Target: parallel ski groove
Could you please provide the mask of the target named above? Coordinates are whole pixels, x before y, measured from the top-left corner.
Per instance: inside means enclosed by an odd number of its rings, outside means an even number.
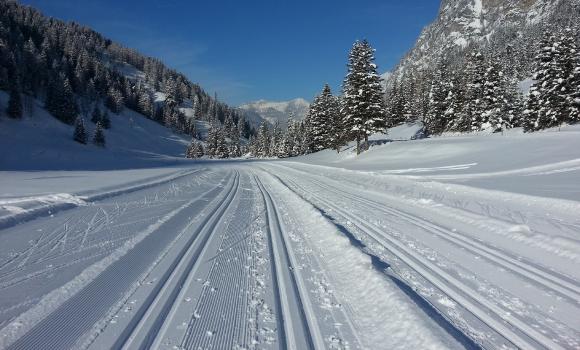
[[[507,340],[521,349],[536,348],[540,345],[548,349],[563,349],[561,345],[546,337],[514,317],[506,318],[498,307],[484,300],[479,300],[465,293],[469,288],[464,287],[462,283],[435,266],[424,262],[413,254],[408,249],[373,227],[373,225],[364,223],[358,218],[319,196],[310,194],[330,208],[339,215],[350,221],[351,223],[394,254],[419,274],[428,280],[444,292],[451,298],[464,307],[476,317],[500,334]],[[286,181],[296,188],[304,189],[291,180],[281,180],[278,176],[271,174],[287,187]],[[517,332],[525,335],[528,339],[521,336]],[[490,315],[495,315],[496,319]]]
[[[490,262],[505,268],[525,278],[540,284],[546,288],[551,290],[576,302],[580,302],[580,287],[557,277],[550,275],[539,269],[533,266],[528,265],[510,257],[503,253],[469,237],[461,235],[420,218],[406,213],[402,211],[371,200],[338,190],[317,180],[311,179],[311,181],[321,187],[355,201],[361,202],[371,206],[377,209],[385,211],[393,215],[403,219],[412,224],[421,227],[430,232],[450,242],[483,257]]]
[[[296,260],[287,241],[287,235],[280,221],[278,211],[270,194],[259,178],[254,176],[256,183],[260,191],[266,207],[266,217],[272,256],[271,260],[274,265],[273,271],[273,279],[277,281],[276,286],[276,296],[279,300],[278,318],[283,322],[284,338],[284,349],[324,349],[325,345],[313,310],[309,300],[308,292],[298,275]],[[293,310],[300,313],[298,322],[292,315],[289,302],[291,298],[295,301],[298,310]],[[291,286],[286,286],[286,280],[291,281]],[[301,340],[306,342],[300,344]]]
[[[142,349],[150,348],[167,320],[168,316],[180,293],[188,276],[193,272],[198,261],[222,216],[230,206],[239,188],[239,174],[236,170],[231,187],[212,213],[203,220],[198,230],[193,235],[172,264],[169,270],[165,272],[154,292],[150,295],[145,303],[135,315],[133,321],[117,340],[113,347],[115,349],[137,348]],[[153,323],[147,327],[143,325],[152,319]],[[157,309],[160,304],[161,309]]]
[[[204,200],[204,198],[213,198],[222,191],[218,186],[183,205],[166,216],[167,221],[154,232],[146,237],[133,248],[108,267],[82,289],[75,294],[8,347],[8,349],[22,349],[43,348],[48,349],[69,348],[98,321],[104,317],[112,305],[123,297],[128,286],[138,279],[143,270],[149,266],[161,250],[178,232],[174,234],[164,234],[159,232],[172,221],[179,225],[183,222],[188,222],[187,218],[189,213],[187,209]],[[183,229],[187,229],[188,223]]]

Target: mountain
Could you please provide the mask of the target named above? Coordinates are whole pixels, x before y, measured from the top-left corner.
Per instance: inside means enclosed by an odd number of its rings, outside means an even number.
[[[478,45],[489,44],[502,51],[513,47],[516,54],[512,54],[516,68],[520,68],[519,74],[523,78],[529,73],[537,44],[545,27],[554,30],[559,26],[566,26],[572,23],[577,23],[577,19],[580,14],[580,0],[442,0],[438,15],[434,22],[424,28],[414,47],[405,55],[393,73],[392,78],[400,78],[408,70],[424,70],[434,66],[443,56],[452,57],[455,52],[463,50],[474,44]]]
[[[381,79],[381,84],[384,90],[386,90],[388,81],[389,81],[390,77],[392,74],[392,73],[388,71],[380,75]]]
[[[258,116],[273,125],[278,121],[283,128],[287,127],[288,118],[291,114],[297,120],[303,120],[306,116],[309,109],[310,103],[304,99],[300,98],[297,98],[289,101],[275,102],[263,100],[252,102],[239,106],[239,109],[247,112],[246,117],[249,121],[250,119],[249,115]]]

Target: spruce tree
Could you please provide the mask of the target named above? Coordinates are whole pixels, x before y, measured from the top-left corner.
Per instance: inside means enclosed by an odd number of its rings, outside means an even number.
[[[447,108],[444,115],[444,120],[445,126],[443,131],[450,131],[457,130],[457,127],[462,119],[462,115],[465,91],[463,83],[458,71],[450,71],[450,81],[448,93],[445,104]]]
[[[206,142],[206,152],[205,152],[210,158],[214,158],[217,153],[218,139],[218,133],[217,126],[213,125],[211,125],[208,131]]]
[[[114,87],[110,87],[107,93],[106,99],[105,102],[106,106],[114,113],[117,114],[121,112],[125,103],[123,95],[119,89]]]
[[[7,115],[11,118],[18,119],[22,118],[23,112],[22,102],[21,95],[16,83],[13,83],[13,87],[10,90],[10,94],[8,104],[6,111]]]
[[[195,158],[202,158],[205,154],[204,148],[202,143],[196,142],[196,147],[194,155],[195,155]]]
[[[343,118],[340,107],[342,103],[341,99],[332,95],[329,101],[329,118],[330,122],[328,134],[328,147],[335,150],[339,153],[340,151],[340,147],[345,144],[344,139],[344,135],[345,133],[343,123]]]
[[[257,139],[257,152],[256,156],[261,157],[270,157],[270,133],[267,126],[266,122],[262,122],[259,128]]]
[[[194,139],[193,138],[191,142],[188,146],[186,150],[186,155],[185,153],[186,158],[194,159],[203,157],[204,153],[202,144],[198,142]]]
[[[336,140],[336,135],[341,133],[337,130],[342,128],[342,124],[340,120],[337,120],[337,116],[340,116],[339,106],[336,99],[332,94],[330,87],[326,84],[321,94],[316,97],[310,107],[309,114],[309,118],[311,129],[312,143],[313,151],[319,151],[326,148],[335,147],[333,141]]]
[[[105,147],[105,137],[103,129],[103,127],[100,121],[96,123],[96,125],[92,141],[94,145],[101,147]]]
[[[73,92],[69,82],[64,76],[64,74],[60,74],[52,79],[49,87],[47,93],[46,103],[45,106],[48,112],[50,113],[58,119],[68,124],[73,124],[78,113],[78,108],[76,104]]]
[[[557,126],[559,122],[554,111],[553,107],[558,104],[558,96],[554,90],[559,74],[558,70],[555,64],[556,58],[560,53],[557,47],[553,46],[556,42],[556,38],[552,33],[546,32],[543,37],[540,45],[541,49],[535,59],[534,78],[535,82],[530,89],[524,113],[525,118],[524,127],[524,131],[534,131],[550,127]]]
[[[470,132],[480,130],[485,121],[485,109],[483,99],[483,94],[485,79],[485,58],[481,52],[475,50],[468,58],[465,70],[464,83],[465,93],[459,118],[454,126],[455,131],[466,132]]]
[[[357,141],[357,154],[361,153],[361,141],[364,140],[365,148],[368,143],[368,136],[373,133],[384,131],[386,129],[385,110],[383,105],[381,79],[377,72],[377,67],[374,62],[374,50],[366,40],[355,42],[349,55],[348,69],[348,73],[344,82],[344,103],[342,112],[346,121],[344,123],[348,130],[349,137]]]
[[[448,97],[451,91],[452,81],[451,83],[446,61],[441,60],[438,65],[432,80],[429,96],[429,106],[424,119],[425,128],[428,135],[434,135],[439,134],[445,131],[449,123],[446,113],[449,107],[449,101]]]
[[[81,143],[82,144],[86,144],[87,142],[87,136],[84,124],[84,119],[80,116],[76,118],[74,125],[74,130],[73,139],[77,142]]]
[[[561,104],[556,107],[556,117],[560,122],[573,123],[580,121],[580,101],[575,100],[579,97],[580,83],[578,77],[580,66],[580,52],[576,44],[577,38],[577,34],[570,28],[565,28],[560,36],[559,45],[560,54],[554,64],[558,67],[560,77],[557,81],[555,87],[555,91],[558,95],[558,100]]]
[[[278,121],[275,122],[274,128],[272,132],[269,149],[270,156],[274,157],[278,156],[279,148],[280,145],[282,141],[282,132]]]
[[[225,129],[219,128],[217,132],[216,141],[216,149],[214,155],[214,157],[220,159],[224,159],[229,157],[230,151],[228,145],[226,141],[225,133]]]
[[[482,103],[483,112],[480,121],[479,130],[489,128],[495,132],[504,130],[513,127],[514,117],[515,108],[518,108],[512,104],[517,104],[517,96],[510,96],[515,93],[513,87],[510,87],[510,82],[502,70],[497,58],[492,56],[488,60],[486,71],[484,75],[484,79]]]

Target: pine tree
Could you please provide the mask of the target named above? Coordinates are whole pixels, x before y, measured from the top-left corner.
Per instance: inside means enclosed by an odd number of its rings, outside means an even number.
[[[407,122],[407,123],[415,121],[417,116],[417,102],[415,93],[416,87],[416,79],[414,74],[415,73],[411,72],[404,76],[403,84],[400,96],[402,100],[402,122]]]
[[[68,80],[62,74],[53,78],[48,89],[45,107],[49,113],[50,113],[58,119],[68,124],[73,124],[78,113],[78,108],[75,102],[73,91]]]
[[[534,78],[535,82],[530,89],[524,113],[525,118],[524,127],[524,131],[534,131],[559,125],[559,121],[554,109],[556,105],[560,104],[559,97],[555,92],[555,88],[559,74],[558,68],[555,64],[560,53],[556,44],[556,37],[552,34],[548,32],[542,38],[540,51],[535,59],[535,69]]]
[[[233,117],[231,113],[228,113],[224,121],[224,126],[223,126],[226,137],[231,139],[233,138],[232,131],[233,133],[234,124]]]
[[[555,65],[559,67],[559,78],[555,87],[555,91],[558,95],[558,99],[561,104],[556,107],[557,118],[560,122],[573,123],[580,121],[580,101],[575,100],[580,97],[579,93],[580,89],[580,81],[578,76],[580,68],[580,52],[576,44],[578,33],[576,33],[570,28],[566,28],[560,36],[559,45],[559,49],[561,53],[557,58]]]
[[[120,90],[114,87],[110,87],[107,93],[107,97],[105,103],[108,108],[114,113],[117,114],[121,112],[123,108],[124,104],[124,98]]]
[[[96,123],[96,125],[92,141],[94,145],[101,147],[105,147],[105,137],[102,125],[100,121]]]
[[[267,126],[266,122],[262,122],[259,128],[257,139],[257,152],[256,156],[261,157],[270,157],[270,133]]]
[[[467,132],[480,130],[484,122],[485,107],[483,101],[483,94],[485,79],[485,58],[481,52],[476,51],[469,56],[465,70],[465,93],[459,118],[454,127],[454,131]]]
[[[219,159],[224,159],[229,157],[230,151],[227,142],[226,143],[225,133],[224,129],[219,128],[217,132],[216,142],[217,140],[216,149],[214,154],[214,158],[215,157]]]
[[[445,126],[443,131],[457,131],[459,127],[457,127],[462,119],[463,113],[463,107],[465,99],[464,95],[465,95],[464,87],[462,80],[457,71],[450,71],[450,81],[449,88],[445,104],[447,108],[444,114],[444,120]]]
[[[13,87],[10,90],[10,95],[6,112],[9,117],[16,119],[22,118],[23,113],[23,109],[22,104],[21,95],[16,83],[13,83]]]
[[[387,92],[386,97],[387,104],[386,111],[387,118],[386,125],[388,127],[393,127],[402,124],[404,121],[404,109],[405,101],[403,95],[403,89],[401,81],[399,79],[395,79],[390,90]]]
[[[196,139],[192,139],[191,143],[188,146],[186,150],[186,155],[185,153],[186,158],[195,159],[203,157],[204,155],[203,145],[195,140]]]
[[[342,103],[338,97],[331,96],[329,103],[329,116],[330,122],[328,134],[328,147],[335,150],[339,153],[340,151],[340,147],[345,144],[344,140],[344,136],[345,132],[343,124],[343,118],[340,107]]]
[[[451,91],[452,84],[447,66],[447,62],[443,60],[438,64],[438,67],[433,77],[429,94],[429,106],[426,114],[424,120],[425,127],[428,135],[434,135],[439,134],[445,131],[449,123],[448,116],[446,113],[449,108],[449,100],[448,98]]]
[[[374,50],[366,40],[355,42],[349,56],[349,61],[348,66],[349,70],[344,83],[344,103],[342,112],[345,119],[344,125],[348,128],[348,134],[357,141],[357,155],[361,152],[361,142],[363,139],[366,147],[368,143],[368,136],[373,133],[384,131],[386,129],[385,112],[383,104],[382,95],[381,79],[377,72],[377,67],[374,63]]]
[[[74,125],[74,130],[73,139],[77,142],[81,143],[82,144],[86,144],[87,142],[87,138],[86,131],[84,126],[84,122],[83,118],[79,116],[79,117],[76,118]]]
[[[145,89],[140,89],[138,95],[138,111],[142,114],[146,116],[151,118],[153,115],[153,103],[149,92]]]
[[[206,152],[205,152],[210,158],[214,158],[217,153],[218,141],[218,133],[217,126],[213,125],[211,125],[208,131],[206,142]]]
[[[279,122],[277,120],[276,122],[270,139],[269,154],[272,158],[278,156],[278,150],[280,145],[282,141],[282,133]]]
[[[482,104],[483,111],[480,125],[478,130],[491,128],[495,132],[504,130],[513,127],[513,116],[509,115],[514,112],[512,104],[516,102],[516,97],[509,95],[515,92],[509,86],[510,82],[504,74],[496,57],[489,57],[486,70],[484,77]]]
[[[195,158],[202,158],[205,154],[204,148],[202,143],[196,142],[197,147],[196,147],[194,155],[195,155]]]
[[[326,148],[328,141],[329,117],[327,109],[327,102],[331,95],[330,87],[326,84],[321,94],[315,97],[315,98],[310,106],[308,114],[312,132],[313,151],[319,151]]]

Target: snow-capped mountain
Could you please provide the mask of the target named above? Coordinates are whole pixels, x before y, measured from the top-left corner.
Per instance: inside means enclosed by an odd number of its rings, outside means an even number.
[[[381,84],[384,90],[386,90],[389,79],[392,74],[392,73],[388,71],[380,75],[381,79]]]
[[[298,98],[288,101],[274,102],[272,101],[260,100],[241,105],[239,108],[247,112],[247,116],[253,114],[259,116],[273,125],[278,121],[283,128],[287,126],[288,117],[292,114],[295,120],[300,120],[304,119],[309,109],[310,103],[302,98]]]
[[[438,16],[435,21],[426,27],[422,32],[415,45],[401,61],[393,73],[392,77],[400,76],[407,68],[423,68],[431,66],[441,57],[459,48],[465,48],[471,43],[477,43],[485,39],[489,40],[495,33],[512,29],[515,34],[512,39],[507,38],[505,47],[510,44],[510,40],[532,30],[537,30],[535,24],[557,23],[559,25],[563,25],[572,19],[580,4],[580,0],[442,0]]]

